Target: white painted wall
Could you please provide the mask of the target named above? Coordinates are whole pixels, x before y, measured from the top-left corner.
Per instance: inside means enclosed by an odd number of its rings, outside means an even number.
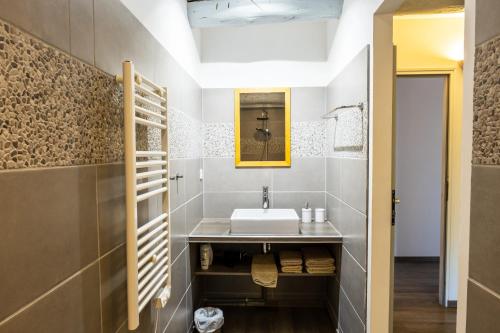
[[[271,24],[240,27],[225,27],[202,29],[200,83],[205,88],[214,88],[274,86],[305,87],[326,86],[332,78],[329,74],[327,58],[329,42],[334,34],[337,20],[329,20],[325,22],[294,22],[283,24]]]
[[[442,216],[442,192],[444,151],[443,150],[443,130],[445,113],[446,81],[445,76],[429,77],[399,76],[397,80],[396,95],[396,117],[397,121],[396,150],[396,192],[402,203],[397,206],[396,215],[396,221],[395,256],[424,257],[440,257],[440,231]]]
[[[205,63],[200,66],[200,85],[204,88],[265,87],[307,87],[326,86],[330,76],[325,62],[306,62],[284,61],[262,61],[264,62],[240,63]]]
[[[228,26],[201,29],[202,40],[201,57],[202,63],[224,62],[233,63],[250,63],[258,61],[300,61],[325,62],[327,57],[326,46],[326,21],[313,21],[309,22],[292,22],[276,24],[265,24],[241,26],[242,27]]]
[[[199,71],[200,61],[198,52],[200,41],[199,32],[191,29],[187,16],[187,2],[184,0],[121,0],[124,5],[128,8],[173,57],[195,80],[199,81]]]

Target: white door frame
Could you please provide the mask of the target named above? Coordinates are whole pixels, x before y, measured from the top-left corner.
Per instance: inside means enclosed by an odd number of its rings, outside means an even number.
[[[440,219],[440,245],[439,268],[439,303],[444,306],[447,306],[448,299],[447,286],[447,279],[449,271],[448,266],[449,261],[448,254],[450,253],[449,246],[448,237],[450,233],[451,205],[448,204],[449,196],[453,189],[450,180],[450,173],[453,166],[450,160],[450,151],[452,147],[452,141],[451,118],[454,105],[455,74],[455,68],[434,68],[430,69],[420,69],[416,70],[408,69],[397,70],[397,77],[401,77],[408,76],[412,77],[437,76],[441,76],[446,77],[446,103],[443,122],[443,132],[446,136],[443,145],[443,155],[442,175],[443,179],[442,190],[442,215]],[[396,170],[394,170],[394,176],[396,176]],[[395,149],[393,154],[397,155]],[[396,190],[396,197],[398,195]]]
[[[392,313],[391,248],[392,239],[391,232],[391,183],[392,167],[391,163],[392,147],[392,118],[394,75],[393,46],[392,42],[393,30],[393,14],[404,0],[385,0],[373,16],[373,35],[371,51],[371,66],[370,85],[373,89],[370,98],[370,124],[369,167],[368,240],[367,322],[367,333],[383,333],[392,332]],[[462,117],[462,134],[460,154],[461,158],[460,175],[460,227],[461,252],[459,258],[460,275],[457,326],[457,333],[465,332],[466,298],[466,288],[468,269],[468,240],[469,224],[471,157],[472,141],[472,113],[475,0],[465,0],[465,32],[464,95],[464,103]]]

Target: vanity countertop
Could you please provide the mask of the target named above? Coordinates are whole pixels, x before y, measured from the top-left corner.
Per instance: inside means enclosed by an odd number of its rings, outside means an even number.
[[[318,223],[300,223],[300,234],[296,235],[260,235],[230,234],[230,223],[229,219],[203,219],[195,228],[188,237],[189,242],[194,243],[204,243],[208,242],[217,243],[260,243],[264,242],[269,243],[342,243],[342,236],[339,232],[330,222]]]

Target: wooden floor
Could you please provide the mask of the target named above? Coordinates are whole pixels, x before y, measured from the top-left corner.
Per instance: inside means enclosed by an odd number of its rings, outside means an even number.
[[[224,307],[223,309],[225,322],[223,328],[223,333],[333,333],[332,324],[326,310],[319,308],[280,308],[258,307]]]
[[[450,308],[444,308],[439,305],[438,292],[439,262],[420,262],[414,263],[402,262],[398,262],[395,266],[394,325],[394,333],[449,333],[455,332],[456,309]]]

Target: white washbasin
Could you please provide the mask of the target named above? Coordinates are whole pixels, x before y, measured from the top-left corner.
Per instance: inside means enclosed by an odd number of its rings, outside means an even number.
[[[232,214],[230,220],[232,234],[259,235],[295,235],[299,234],[299,218],[294,209],[235,209]]]

